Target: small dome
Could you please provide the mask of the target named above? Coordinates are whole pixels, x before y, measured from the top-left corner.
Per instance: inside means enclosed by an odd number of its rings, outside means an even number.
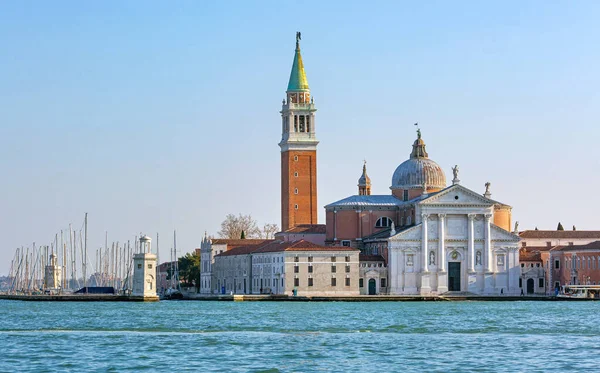
[[[442,189],[446,187],[446,178],[443,170],[436,162],[428,158],[428,155],[425,149],[425,142],[420,138],[420,132],[418,138],[413,144],[413,150],[409,159],[398,166],[393,175],[391,189],[409,189],[422,188],[424,184],[430,189]]]

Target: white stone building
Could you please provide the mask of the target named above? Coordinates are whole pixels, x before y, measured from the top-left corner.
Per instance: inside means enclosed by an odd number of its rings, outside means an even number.
[[[222,294],[267,294],[292,295],[294,291],[300,296],[339,296],[358,295],[359,263],[359,250],[345,247],[325,247],[302,240],[290,242],[286,241],[270,241],[263,244],[238,247],[224,252],[215,256],[215,261],[213,266],[214,282]]]
[[[449,291],[482,294],[518,294],[520,271],[518,251],[519,237],[493,224],[494,218],[498,205],[505,206],[489,198],[489,193],[484,197],[456,183],[432,195],[424,194],[415,205],[416,225],[392,235],[388,241],[388,265],[391,279],[390,294],[441,294]]]

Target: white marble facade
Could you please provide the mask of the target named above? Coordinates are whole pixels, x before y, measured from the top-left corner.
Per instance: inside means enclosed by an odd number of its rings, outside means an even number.
[[[450,291],[489,295],[496,294],[519,294],[519,280],[520,272],[518,246],[520,237],[493,225],[494,206],[499,203],[457,184],[447,188],[438,193],[424,198],[416,204],[416,225],[393,235],[388,239],[388,270],[390,275],[389,294],[442,294]]]

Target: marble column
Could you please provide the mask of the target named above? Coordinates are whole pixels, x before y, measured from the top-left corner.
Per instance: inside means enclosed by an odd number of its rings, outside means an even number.
[[[400,269],[397,265],[397,258],[398,254],[397,249],[388,248],[388,274],[390,278],[391,284],[391,289],[390,293],[394,294],[398,292],[398,277]],[[368,283],[366,282],[363,284],[368,287]],[[368,280],[365,277],[364,281]]]
[[[468,272],[474,272],[475,260],[474,236],[474,221],[477,214],[468,214]]]
[[[485,234],[484,238],[486,263],[486,268],[485,266],[487,272],[492,272],[492,266],[493,262],[492,260],[491,233],[491,225],[490,221],[493,214],[485,214],[484,216],[485,222],[484,226]]]
[[[438,222],[439,228],[438,239],[439,247],[438,260],[438,264],[439,272],[445,272],[446,268],[445,267],[445,256],[446,258],[445,251],[445,220],[446,214],[438,214]]]
[[[429,272],[428,263],[428,220],[429,214],[422,214],[422,253],[421,257],[422,265],[422,272],[426,273]]]

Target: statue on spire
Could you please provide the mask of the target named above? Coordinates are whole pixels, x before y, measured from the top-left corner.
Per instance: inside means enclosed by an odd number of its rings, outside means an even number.
[[[296,34],[296,42],[298,43],[301,39],[301,32],[297,31]]]
[[[421,139],[421,132],[417,121],[414,125],[417,126],[417,133],[418,139]]]

